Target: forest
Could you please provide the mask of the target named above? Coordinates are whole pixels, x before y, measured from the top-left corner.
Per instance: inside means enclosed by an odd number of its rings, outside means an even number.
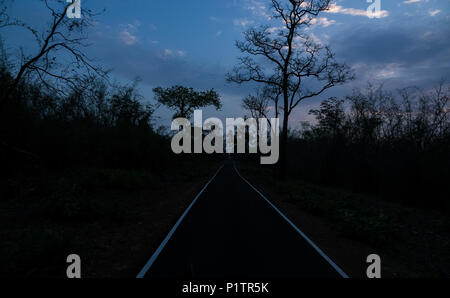
[[[94,62],[86,55],[86,30],[94,25],[95,13],[85,9],[81,20],[66,19],[66,10],[47,5],[50,20],[48,28],[41,33],[7,14],[7,1],[0,1],[0,179],[1,230],[0,275],[64,277],[65,263],[59,262],[74,249],[91,257],[86,263],[89,277],[109,276],[120,277],[134,275],[150,248],[154,249],[200,188],[229,156],[222,154],[176,154],[172,152],[169,123],[162,123],[156,113],[162,106],[174,113],[172,118],[183,117],[190,118],[195,110],[211,107],[218,111],[228,102],[215,89],[201,90],[179,85],[156,87],[144,94],[139,80],[117,80],[107,66]],[[300,33],[321,12],[329,9],[330,1],[320,1],[307,12],[295,1],[291,1],[283,8],[280,1],[272,1],[274,10],[286,26],[275,37],[268,27],[248,29],[235,45],[242,55],[233,69],[222,78],[230,84],[259,83],[261,87],[233,104],[241,106],[241,114],[232,117],[280,119],[281,150],[279,163],[271,165],[260,165],[260,154],[233,154],[232,160],[256,181],[261,178],[268,190],[280,193],[299,208],[345,225],[345,234],[398,256],[406,249],[389,245],[399,232],[389,216],[391,210],[412,210],[415,219],[426,213],[428,223],[435,219],[437,227],[432,233],[434,244],[443,239],[442,251],[449,247],[448,236],[450,205],[450,84],[446,81],[437,82],[432,90],[400,85],[393,91],[380,84],[370,84],[340,97],[325,97],[326,91],[356,79],[352,68],[339,60],[328,46],[322,46]],[[37,51],[29,55],[14,55],[1,34],[3,29],[12,26],[24,28],[37,38]],[[306,122],[295,119],[293,112],[310,99],[320,103],[308,112],[313,121]],[[137,243],[148,234],[152,236],[135,247],[136,256],[125,265],[119,263],[129,255],[123,240],[125,234]],[[449,274],[438,264],[430,270],[439,275]],[[258,64],[261,57],[274,65],[273,69]],[[104,264],[115,258],[114,270]],[[109,249],[105,256],[100,252],[105,246]],[[441,260],[433,255],[433,266]],[[332,198],[321,206],[323,197]],[[367,231],[376,236],[368,239]]]

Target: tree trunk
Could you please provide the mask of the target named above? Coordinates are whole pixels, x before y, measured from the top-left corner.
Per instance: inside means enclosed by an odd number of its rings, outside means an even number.
[[[280,177],[283,179],[287,177],[287,151],[288,131],[288,115],[284,113],[283,122],[283,127],[281,135],[280,146]]]
[[[281,179],[285,179],[287,176],[287,150],[288,128],[288,122],[289,118],[288,105],[288,98],[287,85],[286,87],[282,89],[285,89],[283,93],[284,102],[283,113],[283,126],[281,134],[280,147],[280,164],[279,166],[280,172],[279,174]]]

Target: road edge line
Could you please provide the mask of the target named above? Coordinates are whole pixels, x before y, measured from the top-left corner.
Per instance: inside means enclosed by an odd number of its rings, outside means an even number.
[[[140,279],[144,278],[148,271],[156,260],[164,248],[175,232],[182,221],[189,212],[201,195],[218,174],[222,170],[225,165],[223,164],[216,172],[214,175],[207,183],[197,195],[178,220],[172,228],[168,234],[147,262],[143,268],[139,273],[136,278]]]
[[[344,278],[349,278],[349,276],[335,263],[308,237],[286,216],[268,199],[255,187],[247,180],[242,176],[238,170],[234,164],[234,167],[235,170],[242,180],[243,180],[251,187],[273,208],[277,211],[279,215],[280,215],[299,233],[326,261]]]

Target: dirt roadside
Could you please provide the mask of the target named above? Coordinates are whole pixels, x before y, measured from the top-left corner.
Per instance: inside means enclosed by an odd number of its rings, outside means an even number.
[[[331,220],[324,216],[319,216],[298,206],[295,201],[290,198],[291,194],[280,191],[268,173],[260,170],[256,170],[245,163],[237,163],[237,167],[241,174],[254,186],[259,190],[319,247],[340,267],[352,278],[367,278],[367,269],[370,264],[366,262],[369,255],[376,254],[381,257],[382,278],[444,277],[445,276],[446,256],[448,259],[448,250],[446,253],[446,242],[438,235],[434,235],[432,242],[424,239],[429,236],[430,232],[422,231],[422,238],[411,236],[410,227],[399,227],[400,232],[403,237],[395,240],[402,243],[393,249],[392,247],[371,245],[364,241],[360,241],[357,236],[348,238],[349,232],[343,233],[336,221]],[[415,216],[410,219],[405,219],[415,226],[420,225],[418,219],[425,221]],[[431,222],[434,218],[430,216],[425,220]],[[373,208],[379,208],[374,201]]]

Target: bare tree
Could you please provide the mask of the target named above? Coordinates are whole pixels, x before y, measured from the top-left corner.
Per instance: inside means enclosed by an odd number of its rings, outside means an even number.
[[[2,28],[11,25],[12,22],[11,21],[10,17],[7,13],[7,2],[11,2],[10,1],[4,0],[0,0],[0,28]]]
[[[22,80],[26,77],[31,77],[39,81],[48,89],[59,93],[63,93],[67,95],[67,91],[82,90],[82,82],[86,81],[86,78],[92,76],[106,76],[106,72],[94,64],[92,60],[85,55],[83,49],[90,45],[87,42],[87,30],[93,23],[93,19],[96,14],[88,9],[82,9],[82,18],[70,18],[66,15],[72,4],[62,0],[54,1],[43,0],[44,3],[49,12],[51,20],[47,29],[43,32],[39,32],[18,19],[11,19],[7,14],[6,5],[0,5],[0,27],[13,26],[20,26],[32,32],[38,46],[37,52],[30,54],[25,54],[22,48],[20,51],[21,55],[18,62],[18,67],[9,94],[16,90]]]
[[[282,177],[286,174],[286,147],[288,135],[289,117],[292,112],[303,100],[320,95],[326,90],[353,78],[350,69],[344,64],[340,64],[335,60],[335,56],[328,46],[324,46],[314,41],[305,31],[310,25],[313,19],[317,17],[321,12],[328,10],[331,0],[291,0],[287,1],[277,0],[272,0],[273,19],[281,21],[281,28],[274,30],[268,26],[250,29],[244,33],[244,40],[236,43],[237,48],[245,55],[239,58],[239,63],[227,77],[228,81],[240,84],[251,81],[265,84],[281,92],[283,119],[283,126],[281,136],[281,148],[280,165]],[[262,56],[264,63],[260,63],[261,59]]]
[[[250,113],[251,117],[256,119],[260,118],[264,118],[268,119],[269,117],[268,115],[270,111],[269,103],[270,105],[270,99],[267,95],[267,93],[263,91],[257,90],[255,95],[251,94],[242,99],[242,108]]]

